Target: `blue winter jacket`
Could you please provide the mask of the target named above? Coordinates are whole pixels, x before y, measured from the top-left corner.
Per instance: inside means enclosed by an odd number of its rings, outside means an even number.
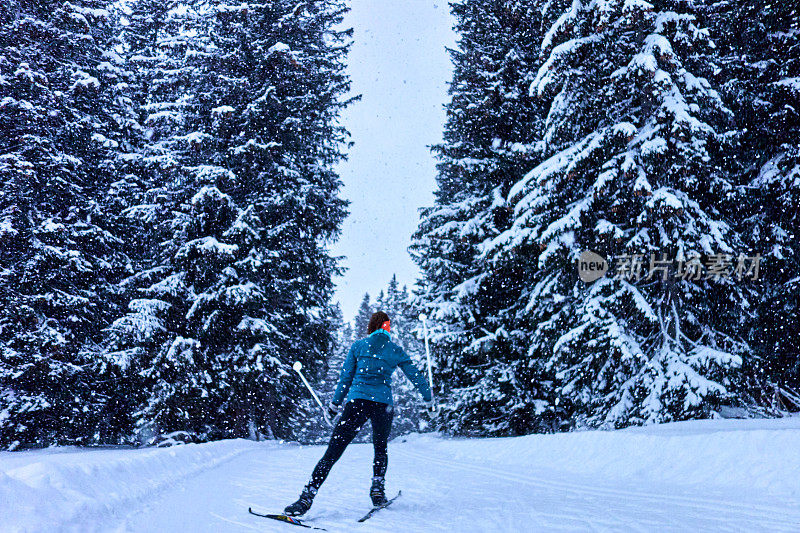
[[[401,347],[391,341],[391,335],[383,329],[378,329],[369,336],[354,343],[351,347],[342,368],[332,402],[340,406],[346,395],[348,401],[359,398],[392,405],[391,376],[398,365],[416,387],[426,402],[433,398],[428,382]]]

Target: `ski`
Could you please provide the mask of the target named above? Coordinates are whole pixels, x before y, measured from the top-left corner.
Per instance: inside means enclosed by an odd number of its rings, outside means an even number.
[[[258,513],[253,511],[252,508],[248,508],[249,513],[256,516],[260,517],[267,518],[306,528],[317,530],[327,531],[326,529],[309,525],[298,519],[293,517],[280,514],[264,514]]]
[[[399,491],[397,495],[389,500],[388,500],[386,504],[379,506],[374,507],[364,516],[357,521],[359,522],[363,522],[367,520],[373,516],[376,512],[387,507],[393,503],[397,498],[399,498],[403,491]]]

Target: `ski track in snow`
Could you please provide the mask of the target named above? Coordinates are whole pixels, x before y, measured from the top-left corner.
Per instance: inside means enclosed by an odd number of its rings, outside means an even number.
[[[785,449],[790,442],[800,443],[800,429],[707,432],[705,427],[667,425],[658,437],[646,432],[602,432],[500,439],[451,440],[432,436],[415,435],[391,441],[387,494],[402,489],[403,496],[363,524],[355,522],[370,509],[368,494],[371,472],[372,448],[369,444],[352,444],[334,468],[305,519],[309,524],[332,531],[386,532],[489,531],[715,531],[800,531],[800,490],[794,490],[792,480],[799,480],[794,457],[797,448]],[[176,479],[148,497],[106,509],[105,516],[93,515],[83,523],[63,525],[64,531],[132,532],[181,531],[204,532],[233,531],[293,532],[310,531],[248,514],[247,507],[264,512],[278,512],[296,497],[325,448],[316,446],[241,443],[241,453],[196,473]],[[639,449],[644,444],[664,467],[660,472],[624,448]],[[711,462],[703,473],[703,453],[722,458],[722,466],[732,466],[739,477]],[[571,459],[582,454],[597,457],[593,463],[574,465]],[[554,451],[563,455],[564,460],[541,458]],[[719,471],[719,483],[708,482]],[[684,458],[672,450],[688,450]],[[15,530],[35,531],[22,525]],[[749,472],[764,472],[760,479]],[[139,454],[141,449],[119,453]]]
[[[448,451],[448,441],[391,443],[387,491],[403,490],[403,495],[391,508],[383,510],[363,525],[355,521],[369,509],[368,491],[372,452],[370,444],[352,444],[326,481],[306,519],[312,524],[333,531],[683,531],[800,531],[800,507],[797,502],[758,498],[751,494],[697,487],[649,486],[625,486],[553,471],[536,471],[457,459]],[[165,498],[130,517],[117,531],[149,531],[163,528],[202,531],[283,531],[294,526],[273,523],[245,514],[248,506],[275,513],[294,500],[322,451],[322,447],[305,447],[266,453],[251,452],[229,464],[192,480]],[[181,508],[185,510],[170,517],[170,509]]]

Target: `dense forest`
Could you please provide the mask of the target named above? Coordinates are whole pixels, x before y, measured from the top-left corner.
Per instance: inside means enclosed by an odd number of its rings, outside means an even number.
[[[434,343],[440,396],[445,397],[443,430],[464,435],[510,435],[577,428],[611,428],[721,415],[775,415],[786,409],[800,410],[800,278],[795,268],[800,252],[800,18],[796,2],[555,0],[510,2],[467,0],[452,4],[460,39],[452,53],[454,72],[444,141],[435,148],[440,159],[436,204],[426,210],[412,250],[423,272],[419,303],[438,323]],[[614,271],[588,284],[579,278],[576,265],[587,250],[618,264]]]
[[[348,134],[336,123],[350,85],[343,68],[351,32],[337,30],[346,7],[339,0],[230,5],[224,2],[143,0],[124,4],[102,0],[6,2],[0,8],[0,113],[3,125],[0,166],[2,234],[0,282],[0,445],[6,448],[35,445],[179,441],[256,436],[294,439],[301,384],[289,377],[292,361],[300,360],[312,375],[323,372],[334,342],[333,277],[340,268],[328,250],[347,211],[338,194],[340,180],[331,167],[344,156]]]
[[[0,439],[3,450],[67,444],[152,444],[243,437],[318,441],[326,428],[291,366],[297,360],[324,396],[331,393],[348,345],[364,335],[369,314],[379,308],[391,314],[395,340],[422,365],[420,312],[430,316],[434,379],[442,414],[434,425],[421,416],[410,384],[398,375],[396,433],[437,429],[455,435],[481,436],[618,427],[715,416],[774,416],[800,408],[800,25],[796,3],[744,0],[458,0],[451,3],[458,36],[442,143],[432,147],[439,161],[434,205],[425,208],[410,250],[422,273],[414,288],[401,287],[395,278],[374,301],[367,295],[352,324],[331,300],[341,265],[329,251],[348,212],[335,167],[346,157],[350,139],[338,116],[353,100],[345,67],[353,32],[343,28],[346,0],[279,0],[231,5],[220,0],[71,0],[67,2],[7,0],[0,7]],[[589,250],[612,265],[605,276],[585,282],[577,270]]]

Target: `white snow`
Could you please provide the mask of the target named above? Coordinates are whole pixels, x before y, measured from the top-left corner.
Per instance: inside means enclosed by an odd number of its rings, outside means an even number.
[[[397,503],[361,525],[355,522],[369,507],[368,494],[372,453],[371,444],[352,444],[332,471],[306,518],[314,525],[336,531],[796,531],[800,528],[800,417],[774,420],[713,420],[685,422],[607,432],[597,431],[491,439],[449,439],[430,434],[405,436],[391,442],[387,492],[404,491]],[[249,515],[246,508],[275,513],[295,499],[324,447],[237,440],[153,449],[82,450],[65,448],[20,452],[0,452],[0,514],[3,531],[274,531],[288,533],[288,526]]]
[[[96,142],[100,144],[106,148],[115,148],[119,145],[115,140],[109,139],[103,135],[96,132],[92,134],[91,139]]]
[[[268,449],[269,445],[258,445],[249,441],[237,440],[219,442],[206,445],[191,445],[169,448],[154,448],[138,450],[83,450],[72,448],[61,448],[22,452],[0,452],[0,522],[2,531],[76,531],[107,530],[103,523],[123,514],[126,509],[136,509],[159,491],[189,476],[206,471],[252,449]]]
[[[565,27],[573,25],[578,13],[582,7],[580,0],[573,0],[570,8],[560,16],[557,20],[547,32],[544,37],[541,46],[541,50],[545,51],[551,48],[555,39],[556,35],[564,31]]]
[[[776,85],[786,87],[800,93],[800,77],[794,77],[792,78],[785,78],[777,82],[776,81]]]
[[[205,255],[209,256],[226,257],[233,257],[238,250],[238,245],[234,245],[220,242],[214,237],[203,237],[190,241],[186,245],[200,251]]]
[[[623,13],[628,14],[638,11],[650,11],[654,9],[654,6],[650,3],[643,0],[626,0],[624,4],[622,9]]]
[[[272,46],[267,50],[268,54],[275,53],[284,52],[288,52],[292,49],[286,44],[281,42],[278,42]]]
[[[87,88],[97,89],[101,85],[99,81],[96,77],[90,75],[83,71],[79,71],[74,75],[79,78],[75,80],[71,88],[74,89],[78,87]]]
[[[651,157],[655,155],[661,155],[667,152],[668,148],[666,140],[659,136],[647,140],[642,143],[640,149],[642,156],[647,157]]]
[[[227,105],[223,105],[214,108],[210,111],[213,113],[211,114],[216,116],[218,115],[222,115],[232,113],[236,111],[233,107]]]
[[[12,220],[7,218],[0,221],[0,236],[15,236],[19,233],[14,227]]]

